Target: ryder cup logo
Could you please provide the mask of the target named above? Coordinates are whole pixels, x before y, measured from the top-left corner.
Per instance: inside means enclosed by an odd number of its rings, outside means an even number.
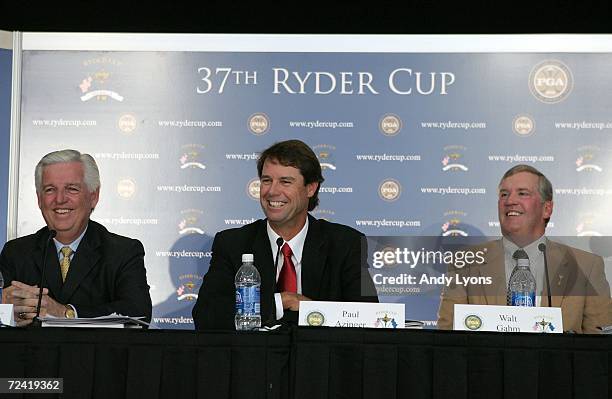
[[[519,115],[513,119],[513,130],[517,135],[525,137],[525,136],[529,136],[533,134],[535,130],[535,124],[534,119],[527,115]]]
[[[116,68],[124,64],[120,61],[106,56],[102,56],[86,60],[82,63],[86,67],[92,67],[92,70],[83,78],[78,86],[81,92],[81,101],[86,102],[94,98],[99,101],[105,101],[109,98],[121,102],[125,98],[112,88],[112,85],[109,84]]]
[[[248,197],[254,200],[259,200],[260,198],[260,182],[259,178],[254,178],[249,181],[247,185],[246,190]]]
[[[466,147],[459,145],[452,145],[444,147],[445,154],[441,162],[443,166],[442,169],[444,172],[451,171],[468,171],[468,167],[463,164],[463,157],[462,153],[466,151]]]
[[[136,129],[138,124],[136,118],[133,114],[129,113],[125,113],[120,116],[117,123],[119,130],[127,135],[133,133]]]
[[[179,301],[193,301],[197,300],[199,288],[201,284],[203,278],[199,275],[190,274],[186,274],[178,277],[178,287],[176,291],[177,299]]]
[[[380,184],[378,189],[379,195],[383,200],[391,202],[397,200],[401,193],[401,186],[399,182],[393,179],[386,179]]]
[[[124,199],[129,199],[133,197],[136,191],[136,185],[132,179],[128,178],[119,180],[117,184],[117,192],[120,197]]]
[[[388,311],[381,311],[376,313],[376,319],[374,322],[374,328],[392,328],[394,329],[398,327],[400,321],[402,324],[404,319],[403,314],[401,318],[396,312]]]
[[[529,87],[532,94],[540,101],[546,103],[556,103],[565,99],[570,93],[573,87],[573,78],[570,69],[563,63],[557,60],[548,60],[536,65],[531,72],[529,78]]]
[[[181,165],[180,168],[185,169],[191,169],[197,168],[205,171],[206,167],[201,161],[201,151],[205,148],[203,145],[195,144],[188,144],[181,147],[183,151],[179,160]]]
[[[601,172],[603,171],[602,167],[597,164],[597,153],[601,150],[596,146],[583,146],[577,150],[579,154],[575,162],[577,172]]]
[[[441,227],[443,236],[468,236],[468,234],[460,228],[461,222],[461,218],[463,218],[467,215],[465,212],[452,210],[444,213],[444,215],[447,220]]]
[[[336,149],[333,145],[322,144],[311,147],[317,156],[321,167],[324,170],[328,169],[332,170],[336,170],[336,168],[334,160],[333,153]]]
[[[544,316],[538,316],[534,318],[534,323],[532,328],[534,332],[549,333],[555,331],[557,327],[552,323],[552,319],[550,317]]]
[[[258,135],[262,135],[266,133],[269,129],[270,125],[270,121],[267,115],[263,113],[255,113],[250,116],[248,120],[248,127],[253,134]]]
[[[189,209],[181,211],[181,219],[178,224],[178,231],[180,235],[191,234],[197,234],[204,235],[204,230],[200,226],[199,221],[203,214],[203,212],[199,210],[195,209]]]
[[[396,115],[392,114],[386,114],[380,119],[379,124],[379,128],[382,134],[389,136],[393,136],[398,134],[402,127],[402,122],[400,118]]]

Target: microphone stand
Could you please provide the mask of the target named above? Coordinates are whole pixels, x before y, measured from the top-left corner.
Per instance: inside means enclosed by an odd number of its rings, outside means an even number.
[[[276,287],[276,271],[278,263],[279,253],[280,255],[281,246],[283,245],[284,241],[282,237],[278,237],[276,241],[277,246],[277,250],[275,258],[273,274],[273,289],[272,304],[270,313],[268,319],[264,324],[271,326],[277,324],[276,317],[276,303],[275,299]]]
[[[550,282],[549,277],[547,261],[546,250],[546,246],[543,242],[538,245],[538,249],[543,253],[544,259],[545,276],[546,280],[547,287],[548,301],[548,307],[552,307],[551,298]]]
[[[43,254],[43,260],[40,280],[39,284],[39,288],[38,301],[36,309],[36,315],[31,323],[31,327],[36,328],[43,326],[40,318],[41,303],[43,294],[43,285],[47,260],[48,248],[51,240],[56,236],[57,232],[54,230],[49,230],[49,235],[47,240],[45,246]]]

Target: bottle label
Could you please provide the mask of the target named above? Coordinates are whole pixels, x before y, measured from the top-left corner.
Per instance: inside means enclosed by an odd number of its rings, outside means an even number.
[[[535,305],[535,292],[528,293],[522,292],[513,292],[511,298],[511,306],[515,306],[534,307]]]
[[[252,286],[248,287],[236,287],[236,314],[243,314],[260,315],[260,286]]]

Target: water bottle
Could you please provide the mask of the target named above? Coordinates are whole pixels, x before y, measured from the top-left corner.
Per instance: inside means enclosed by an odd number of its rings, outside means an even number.
[[[530,266],[529,259],[519,258],[517,261],[517,267],[511,276],[509,283],[509,288],[510,306],[527,306],[531,307],[535,306],[535,300],[536,282],[535,278],[531,272],[529,266]]]
[[[235,318],[235,326],[237,331],[250,330],[261,327],[260,302],[260,291],[261,279],[258,271],[253,264],[254,260],[253,254],[242,254],[242,264],[235,276],[236,297]]]

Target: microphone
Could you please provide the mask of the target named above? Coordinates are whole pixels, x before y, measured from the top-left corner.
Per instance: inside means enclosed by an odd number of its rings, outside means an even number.
[[[276,270],[278,263],[278,259],[282,245],[284,244],[284,241],[282,237],[278,237],[276,241],[277,247],[277,252],[276,254],[274,266]],[[276,274],[275,272],[274,285],[274,292],[276,289]]]
[[[274,265],[273,276],[273,290],[272,305],[270,313],[268,319],[265,324],[272,325],[276,324],[276,303],[275,299],[276,287],[276,271],[278,263],[279,254],[280,254],[281,247],[284,243],[283,237],[278,237],[276,241],[277,249]]]
[[[546,283],[547,287],[548,301],[548,306],[552,308],[551,300],[551,296],[550,283],[548,271],[546,252],[546,246],[543,242],[538,245],[539,252],[540,250],[543,254],[544,258],[544,264]]]
[[[57,235],[56,231],[50,228],[48,239],[46,240],[45,247],[43,254],[43,260],[39,285],[39,290],[38,301],[36,309],[36,314],[31,325],[33,327],[41,327],[42,323],[40,320],[40,314],[41,304],[43,292],[43,284],[45,272],[47,261],[47,256],[49,244],[52,239]]]

